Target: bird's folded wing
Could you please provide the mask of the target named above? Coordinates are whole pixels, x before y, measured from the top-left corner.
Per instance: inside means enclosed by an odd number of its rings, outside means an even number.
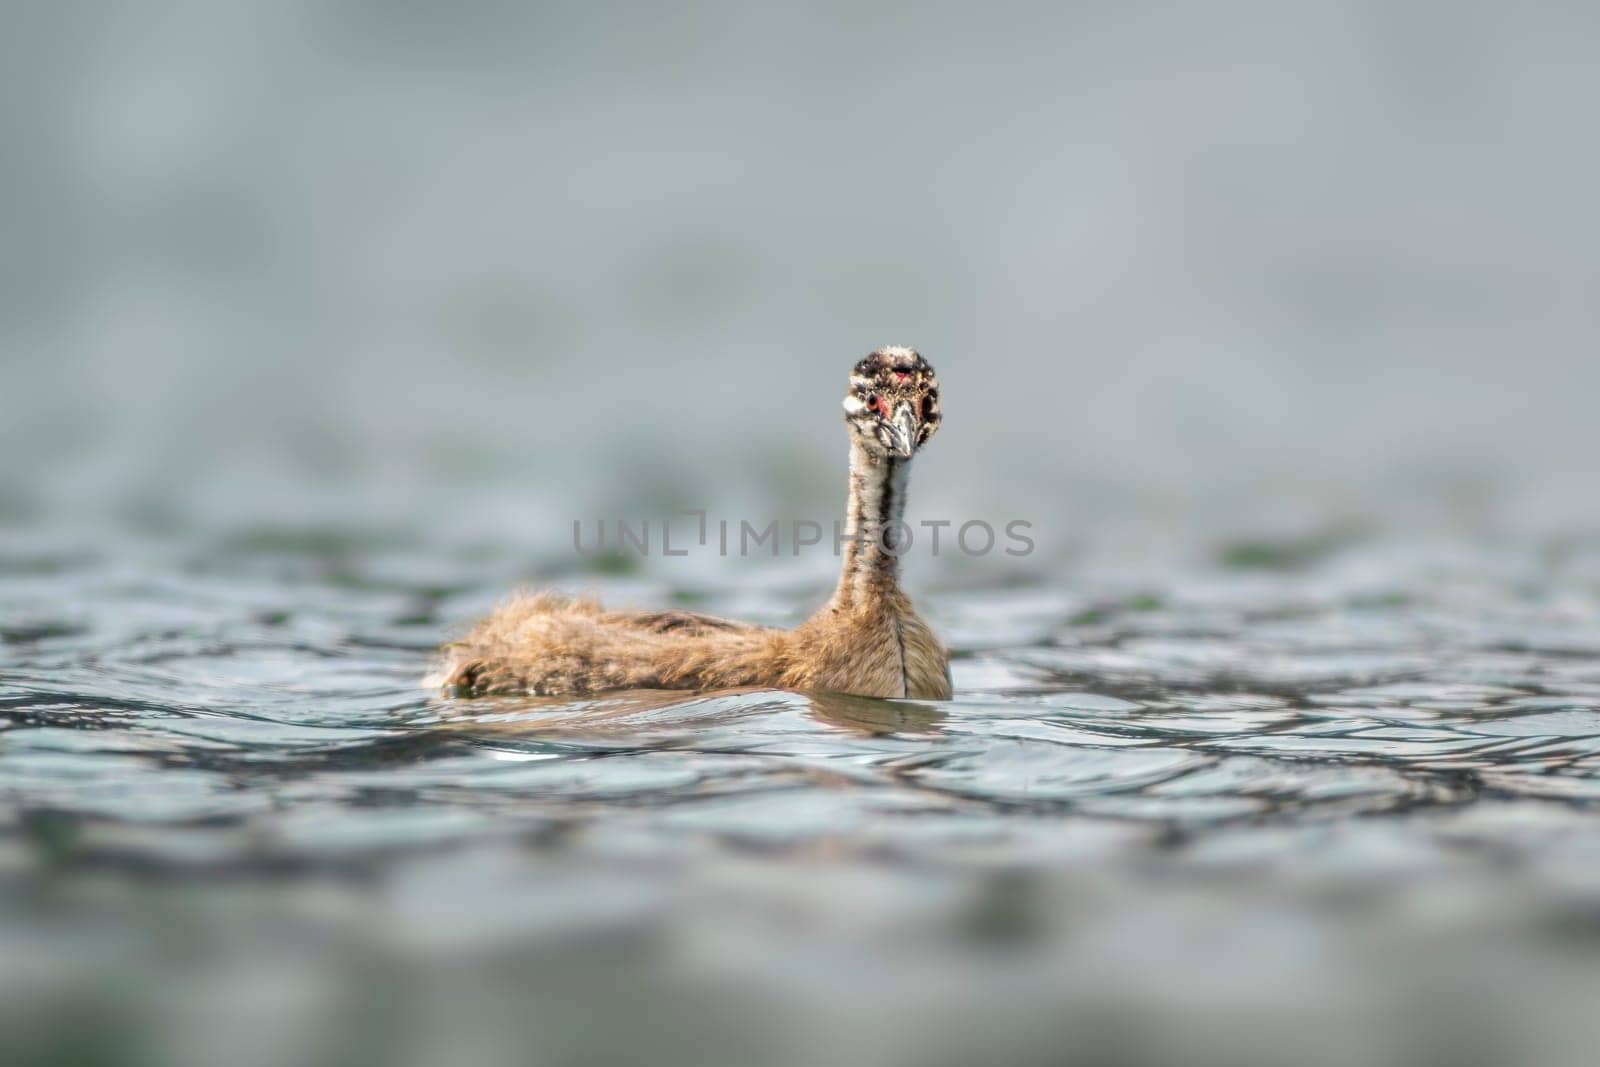
[[[617,616],[616,621],[624,625],[652,632],[663,633],[669,632],[679,634],[758,632],[771,628],[748,623],[740,622],[706,614],[681,610],[670,609],[661,611],[633,613]]]

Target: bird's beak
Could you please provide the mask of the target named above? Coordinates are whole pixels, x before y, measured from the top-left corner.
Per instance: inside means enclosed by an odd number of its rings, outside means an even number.
[[[917,446],[917,429],[916,414],[912,404],[908,402],[901,402],[894,410],[892,417],[886,424],[889,429],[894,451],[902,458],[912,458]]]

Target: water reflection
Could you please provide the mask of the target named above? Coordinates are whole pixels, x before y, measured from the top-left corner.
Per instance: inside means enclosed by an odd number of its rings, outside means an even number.
[[[907,700],[887,700],[844,694],[814,694],[809,697],[810,712],[818,721],[841,729],[859,732],[871,736],[914,735],[937,735],[947,716],[937,704]]]
[[[442,700],[436,705],[443,727],[472,734],[591,737],[605,735],[640,738],[643,734],[673,726],[691,732],[690,737],[705,737],[706,732],[732,720],[782,711],[804,710],[819,724],[868,736],[936,735],[946,715],[935,704],[905,700],[889,700],[834,693],[801,694],[752,688],[739,688],[705,693],[659,690],[625,691],[578,699],[568,698],[506,697]]]

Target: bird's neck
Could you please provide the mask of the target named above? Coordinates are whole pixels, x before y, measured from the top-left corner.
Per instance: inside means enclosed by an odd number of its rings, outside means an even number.
[[[898,590],[898,557],[895,552],[910,535],[903,522],[910,463],[908,459],[871,453],[858,442],[852,442],[849,489],[842,571],[834,603],[842,607],[866,606],[872,599]]]

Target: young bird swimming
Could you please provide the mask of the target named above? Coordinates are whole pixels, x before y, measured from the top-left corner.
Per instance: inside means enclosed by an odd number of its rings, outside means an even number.
[[[459,695],[519,694],[573,695],[625,689],[703,690],[748,687],[944,700],[952,694],[947,652],[900,587],[892,532],[903,519],[910,463],[940,426],[939,387],[933,368],[913,349],[886,346],[855,364],[843,406],[851,443],[847,532],[839,585],[828,603],[794,631],[771,628],[685,611],[607,612],[597,602],[547,593],[517,596],[478,624],[465,638],[445,646],[438,680]]]

